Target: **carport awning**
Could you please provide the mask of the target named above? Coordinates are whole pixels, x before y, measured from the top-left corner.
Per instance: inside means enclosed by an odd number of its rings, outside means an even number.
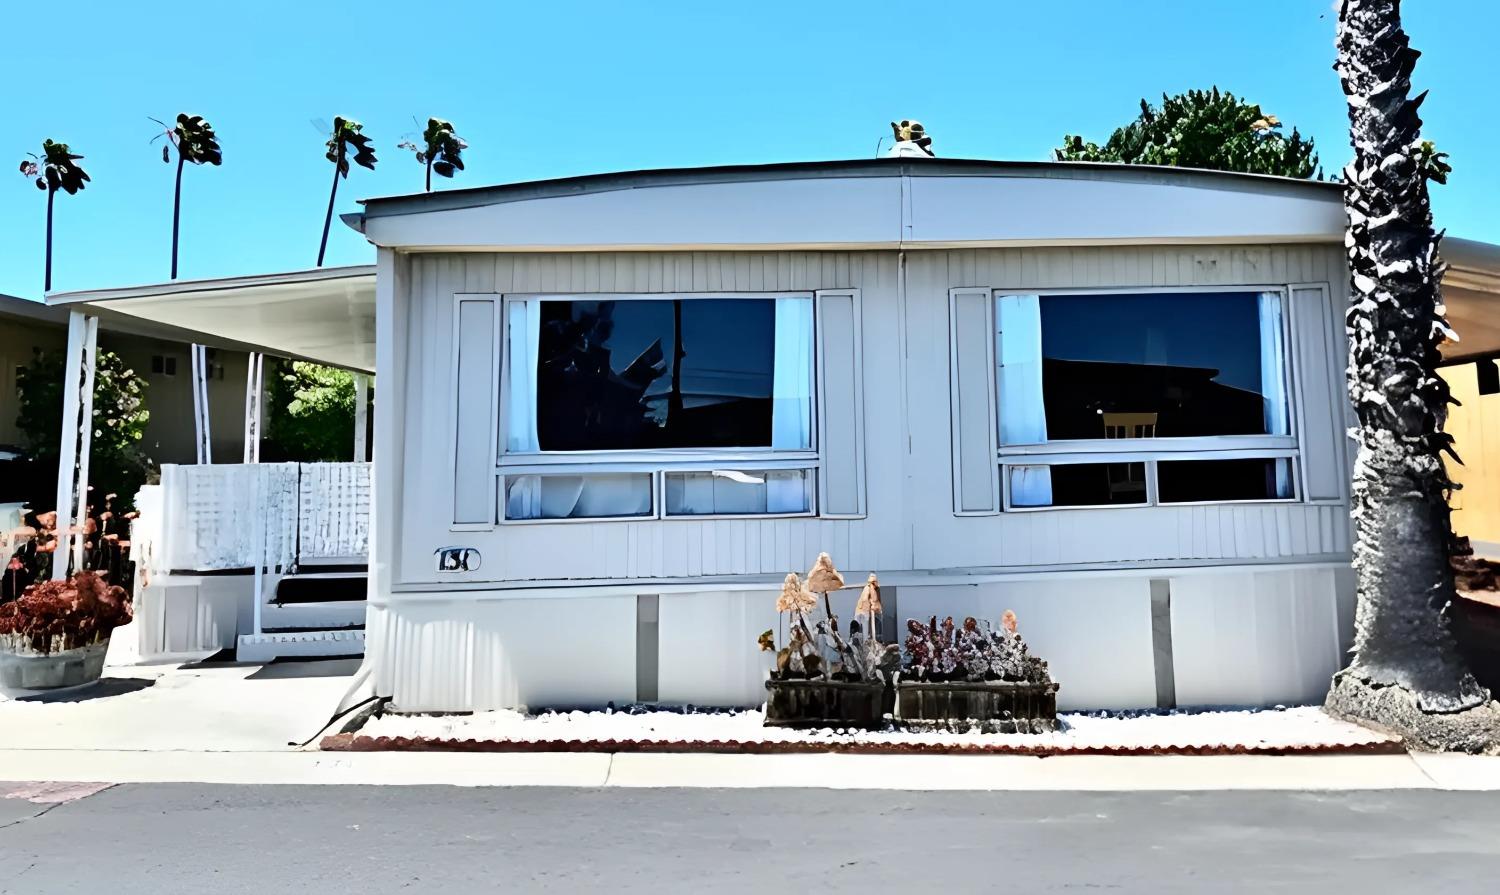
[[[1445,343],[1442,350],[1445,363],[1456,363],[1500,356],[1500,246],[1463,239],[1445,238],[1441,244],[1441,254],[1449,266],[1443,280],[1443,296],[1447,309],[1450,324],[1459,337],[1459,341]]]
[[[109,319],[132,322],[132,330],[171,339],[313,361],[357,371],[373,373],[375,361],[375,267],[371,265],[319,269],[225,279],[182,281],[116,289],[50,294],[47,304],[67,306]]]

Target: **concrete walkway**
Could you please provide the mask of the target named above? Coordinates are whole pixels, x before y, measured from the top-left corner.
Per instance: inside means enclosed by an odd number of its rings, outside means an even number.
[[[248,665],[212,664],[112,668],[98,687],[34,700],[0,701],[0,781],[58,783],[339,784],[399,785],[744,788],[802,787],[908,790],[1357,790],[1394,789],[1500,790],[1500,758],[1392,755],[1184,756],[980,756],[892,755],[600,754],[325,753],[292,747],[319,732],[349,685],[357,660]]]

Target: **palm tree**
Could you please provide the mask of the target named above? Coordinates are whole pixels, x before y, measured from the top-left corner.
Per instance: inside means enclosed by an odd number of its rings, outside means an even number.
[[[373,171],[377,160],[370,138],[362,134],[362,126],[359,122],[335,116],[331,135],[326,145],[326,158],[336,166],[316,265],[320,268],[323,264],[339,180],[347,177],[350,169],[349,148],[354,148],[353,162]]]
[[[450,178],[458,171],[465,169],[460,153],[469,145],[463,139],[457,136],[452,123],[432,116],[428,122],[422,136],[423,141],[420,145],[410,140],[403,141],[397,147],[413,152],[418,162],[424,164],[426,170],[425,191],[431,191],[433,173]]]
[[[71,153],[69,145],[46,139],[43,144],[43,154],[39,156],[28,153],[29,159],[20,162],[20,171],[24,176],[35,178],[36,186],[47,193],[44,292],[52,289],[52,255],[53,203],[56,193],[60,189],[72,195],[83,189],[90,178],[76,162],[84,157]]]
[[[178,275],[178,257],[181,189],[184,164],[190,162],[196,165],[210,164],[218,167],[222,162],[222,152],[212,125],[200,116],[178,113],[175,127],[169,127],[158,119],[151,119],[163,127],[163,132],[158,137],[165,136],[169,143],[177,148],[177,164],[174,190],[171,269],[171,279],[175,280]],[[163,163],[170,163],[170,148],[164,144],[162,151]]]
[[[1354,557],[1358,594],[1354,655],[1350,666],[1336,675],[1325,706],[1331,713],[1397,731],[1419,748],[1485,751],[1500,749],[1500,710],[1468,670],[1449,629],[1448,608],[1457,595],[1449,558],[1451,534],[1447,493],[1451,486],[1440,452],[1451,449],[1451,437],[1442,432],[1449,396],[1446,384],[1435,372],[1439,344],[1448,333],[1438,286],[1442,270],[1429,202],[1428,181],[1444,182],[1448,169],[1441,154],[1419,139],[1421,96],[1410,98],[1410,76],[1418,56],[1400,25],[1400,0],[1344,0],[1340,9],[1337,70],[1347,97],[1354,158],[1345,171],[1351,299],[1346,321],[1350,339],[1349,386],[1359,422],[1353,495]]]

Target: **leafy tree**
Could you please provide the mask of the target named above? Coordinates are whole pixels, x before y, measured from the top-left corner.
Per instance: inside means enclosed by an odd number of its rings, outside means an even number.
[[[151,463],[142,450],[142,440],[149,417],[146,401],[147,382],[112,351],[99,351],[96,356],[89,475],[89,483],[94,487],[96,504],[106,494],[119,494],[117,505],[132,505],[136,493],[149,477]],[[19,371],[18,388],[20,393],[18,425],[39,468],[46,471],[48,481],[38,481],[29,501],[34,510],[47,510],[55,499],[55,473],[59,456],[65,374],[64,352],[37,352],[30,363]]]
[[[352,373],[304,361],[277,361],[268,386],[267,441],[264,454],[268,460],[309,462],[347,460],[351,456],[354,437],[355,391]]]
[[[1353,495],[1357,603],[1354,654],[1350,666],[1336,675],[1326,703],[1330,712],[1397,731],[1422,748],[1500,751],[1500,708],[1469,671],[1450,630],[1449,609],[1457,594],[1449,558],[1452,535],[1447,494],[1452,487],[1441,455],[1453,442],[1443,431],[1449,397],[1447,383],[1436,373],[1440,343],[1451,334],[1444,317],[1439,286],[1442,269],[1429,199],[1429,181],[1444,182],[1449,168],[1431,144],[1421,140],[1418,110],[1426,94],[1410,98],[1410,76],[1418,57],[1400,24],[1400,0],[1343,0],[1339,15],[1337,69],[1346,96],[1354,158],[1345,170],[1346,242],[1351,278],[1351,301],[1347,314],[1350,351],[1348,382],[1359,421]]]
[[[377,159],[370,138],[362,133],[362,125],[356,121],[335,117],[330,138],[326,144],[326,158],[336,166],[318,255],[317,266],[323,265],[339,180],[347,177],[350,169],[350,149],[353,148],[353,162],[374,171]]]
[[[200,116],[178,113],[175,126],[169,128],[163,121],[152,119],[165,129],[157,137],[165,137],[170,145],[162,146],[162,161],[170,164],[170,148],[174,146],[177,150],[177,162],[174,192],[171,267],[171,279],[175,280],[178,275],[178,261],[180,206],[183,170],[186,163],[220,166],[222,162],[222,152],[212,125]]]
[[[71,153],[69,145],[48,139],[43,141],[43,154],[39,156],[28,152],[29,159],[20,162],[20,172],[24,176],[35,179],[36,186],[47,193],[44,292],[52,289],[52,256],[53,204],[56,193],[60,189],[72,196],[84,188],[90,177],[76,162],[84,157]]]
[[[1294,127],[1290,136],[1282,134],[1277,116],[1264,114],[1260,108],[1216,87],[1208,91],[1196,90],[1174,96],[1164,95],[1159,109],[1141,99],[1141,116],[1113,133],[1102,147],[1075,135],[1065,135],[1063,145],[1053,151],[1056,161],[1118,162],[1132,164],[1174,166],[1306,178],[1321,174],[1312,138],[1304,139]]]
[[[460,153],[469,145],[454,132],[454,127],[450,122],[434,117],[429,119],[422,136],[423,143],[419,145],[409,139],[398,144],[398,148],[413,152],[417,161],[426,167],[425,190],[431,192],[433,172],[450,179],[456,172],[465,169]]]

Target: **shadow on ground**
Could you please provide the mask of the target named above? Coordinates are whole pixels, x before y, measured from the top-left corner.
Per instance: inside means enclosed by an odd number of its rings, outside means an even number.
[[[315,660],[278,660],[266,665],[244,679],[249,680],[272,680],[300,678],[346,677],[355,674],[362,661],[359,657]]]
[[[16,698],[17,702],[54,703],[79,703],[137,692],[153,686],[156,679],[128,678],[103,678],[96,682],[52,693],[40,693]]]

